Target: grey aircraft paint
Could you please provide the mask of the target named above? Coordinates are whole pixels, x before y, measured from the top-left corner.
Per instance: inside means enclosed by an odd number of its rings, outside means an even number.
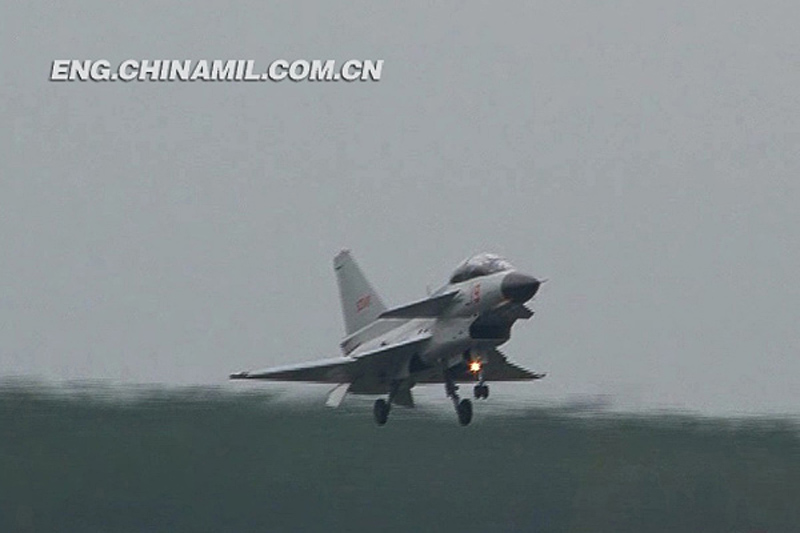
[[[341,343],[342,357],[230,375],[232,379],[244,379],[336,383],[325,405],[338,407],[347,394],[388,394],[388,398],[375,400],[374,414],[378,424],[385,424],[392,404],[414,407],[411,389],[418,383],[443,382],[447,396],[452,399],[460,423],[465,426],[472,420],[471,400],[459,398],[457,382],[474,381],[475,399],[487,399],[490,391],[486,381],[532,380],[544,377],[511,364],[497,348],[509,340],[513,324],[520,319],[529,319],[534,313],[523,305],[533,298],[542,283],[532,276],[518,271],[506,260],[494,254],[479,254],[466,260],[455,270],[448,283],[427,298],[388,310],[347,249],[334,257],[333,264],[338,284],[346,335]]]

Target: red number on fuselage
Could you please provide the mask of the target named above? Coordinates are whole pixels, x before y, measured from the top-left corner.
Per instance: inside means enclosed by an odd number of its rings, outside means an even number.
[[[473,287],[472,296],[472,301],[477,304],[480,300],[480,283],[476,283]]]

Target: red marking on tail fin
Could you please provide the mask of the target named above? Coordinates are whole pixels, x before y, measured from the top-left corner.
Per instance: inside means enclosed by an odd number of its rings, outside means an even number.
[[[366,294],[358,299],[356,303],[357,312],[359,312],[370,306],[370,294]]]

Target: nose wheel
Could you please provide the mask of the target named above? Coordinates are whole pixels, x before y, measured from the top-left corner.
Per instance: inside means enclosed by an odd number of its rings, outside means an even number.
[[[473,390],[475,399],[488,399],[489,395],[489,386],[485,384],[479,384],[475,385]]]

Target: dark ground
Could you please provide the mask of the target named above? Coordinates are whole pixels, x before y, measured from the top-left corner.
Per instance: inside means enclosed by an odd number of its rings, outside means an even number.
[[[712,419],[683,416],[635,416],[577,413],[564,409],[532,409],[511,414],[476,410],[474,425],[462,429],[454,420],[418,411],[396,412],[384,428],[372,424],[370,403],[354,399],[335,412],[320,406],[288,406],[263,393],[232,394],[211,389],[152,390],[124,400],[100,391],[66,394],[34,392],[24,387],[6,387],[0,391],[0,531],[95,532],[395,531],[690,532],[800,532],[800,440],[797,425],[789,421]]]

